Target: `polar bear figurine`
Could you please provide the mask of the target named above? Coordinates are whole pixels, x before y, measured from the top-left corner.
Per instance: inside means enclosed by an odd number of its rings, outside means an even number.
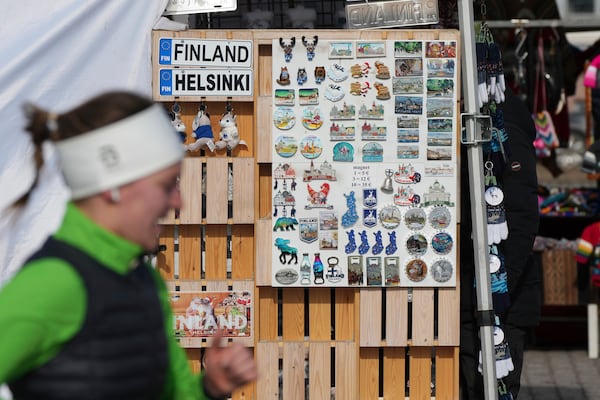
[[[247,146],[247,144],[244,140],[240,140],[237,126],[237,122],[236,117],[231,111],[227,111],[220,120],[220,139],[215,144],[216,149],[219,150],[226,148],[229,150],[233,150],[235,148],[239,145]]]

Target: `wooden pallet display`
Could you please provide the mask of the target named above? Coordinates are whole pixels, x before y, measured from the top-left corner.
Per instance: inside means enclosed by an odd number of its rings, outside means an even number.
[[[252,290],[254,294],[254,335],[244,343],[253,348],[260,372],[259,381],[233,393],[233,399],[432,399],[458,399],[459,283],[456,288],[271,288],[272,182],[271,178],[272,72],[272,41],[282,35],[281,31],[258,30],[196,31],[153,31],[154,55],[159,37],[186,37],[218,39],[252,39],[254,44],[254,96],[251,102],[246,99],[216,97],[205,100],[211,115],[218,115],[229,99],[234,105],[241,137],[248,143],[248,149],[236,149],[232,156],[221,154],[192,154],[185,158],[181,184],[185,204],[191,205],[177,216],[173,213],[163,221],[165,228],[159,241],[167,247],[158,255],[157,266],[172,290]],[[362,31],[320,30],[312,33],[324,40],[459,40],[458,32],[451,30],[390,30]],[[199,98],[160,98],[154,84],[154,96],[169,108],[174,100],[180,102],[183,122],[190,126],[199,104]],[[200,360],[206,340],[182,343],[195,370],[200,370]],[[227,190],[228,168],[232,168],[233,198],[227,208]],[[302,37],[307,31],[285,31],[285,36]],[[212,122],[213,132],[218,132],[215,118]],[[158,67],[153,62],[155,80]]]

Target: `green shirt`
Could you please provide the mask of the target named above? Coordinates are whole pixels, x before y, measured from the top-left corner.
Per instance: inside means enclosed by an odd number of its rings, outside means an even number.
[[[46,363],[58,354],[63,346],[79,331],[83,323],[87,306],[87,294],[81,276],[64,260],[48,258],[32,262],[18,273],[0,292],[0,383],[9,382]],[[120,274],[125,274],[136,259],[142,252],[142,248],[104,229],[85,216],[77,207],[69,203],[61,228],[53,235],[56,239],[66,242],[85,252],[102,264]],[[161,399],[168,400],[201,400],[208,399],[201,387],[201,377],[192,373],[185,353],[174,337],[171,324],[172,314],[166,285],[157,272],[153,270],[163,308],[168,350],[170,360],[167,373],[165,386]]]

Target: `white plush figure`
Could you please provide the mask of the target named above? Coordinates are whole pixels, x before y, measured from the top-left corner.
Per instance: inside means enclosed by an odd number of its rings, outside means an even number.
[[[189,151],[196,151],[200,149],[204,150],[207,149],[212,152],[216,149],[213,140],[214,137],[209,116],[205,109],[201,108],[194,119],[192,125],[193,132],[192,136],[197,140],[193,143],[185,147]]]
[[[182,141],[183,142],[185,142],[186,138],[186,127],[182,120],[180,118],[180,114],[178,113],[173,113],[173,118],[171,121],[172,125],[179,134]]]
[[[216,150],[220,150],[226,148],[229,150],[232,150],[239,145],[247,146],[247,142],[240,140],[237,125],[236,117],[230,110],[224,114],[219,123],[221,128],[220,131],[220,140],[215,143]]]

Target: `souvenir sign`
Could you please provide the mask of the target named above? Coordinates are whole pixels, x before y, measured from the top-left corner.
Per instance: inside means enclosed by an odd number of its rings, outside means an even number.
[[[273,113],[273,120],[275,125],[278,129],[285,130],[289,130],[295,125],[296,119],[293,108],[285,107],[277,107]]]
[[[379,218],[383,227],[387,229],[395,229],[400,225],[401,221],[401,213],[398,207],[394,205],[388,204],[382,208],[379,214]]]
[[[408,262],[405,269],[408,279],[413,282],[420,282],[426,278],[427,274],[427,264],[421,259],[413,259]]]
[[[432,209],[429,215],[429,221],[432,227],[439,230],[448,228],[450,226],[451,218],[451,214],[448,208],[441,206],[437,206]]]
[[[310,130],[315,130],[321,127],[323,123],[321,117],[319,108],[308,107],[303,110],[302,125],[306,128]]]
[[[439,283],[444,283],[448,281],[452,278],[453,274],[453,268],[452,263],[445,259],[441,259],[434,262],[431,267],[431,275],[434,280]]]
[[[308,159],[314,159],[320,156],[323,150],[322,140],[318,136],[312,135],[308,135],[301,140],[300,145],[300,151],[303,156]]]
[[[400,272],[399,257],[384,257],[384,262],[385,286],[398,286],[400,283]]]
[[[446,232],[440,232],[435,234],[433,238],[431,243],[433,250],[436,254],[445,255],[449,253],[452,249],[453,245],[453,240],[451,236]]]
[[[364,280],[363,261],[363,257],[359,256],[348,256],[348,284],[351,286],[358,286],[363,285]]]
[[[408,2],[404,0],[369,2],[354,4],[350,4],[346,6],[346,20],[348,29],[359,29],[386,28],[418,25],[423,24],[433,24],[438,22],[438,1],[412,0]]]
[[[296,140],[293,136],[281,135],[276,140],[275,147],[276,153],[282,157],[287,158],[291,157],[296,153],[298,149],[298,145]]]
[[[411,208],[406,211],[404,217],[404,221],[406,226],[410,229],[415,231],[420,230],[424,228],[426,223],[426,215],[425,211],[421,208]]]
[[[427,250],[428,245],[427,240],[424,235],[419,233],[415,233],[409,237],[406,241],[406,246],[409,254],[413,256],[421,256],[425,254]]]
[[[333,161],[344,162],[354,162],[354,150],[353,146],[349,143],[345,142],[340,142],[335,145],[333,149]]]
[[[381,257],[366,257],[367,271],[367,286],[382,286],[382,272]]]

